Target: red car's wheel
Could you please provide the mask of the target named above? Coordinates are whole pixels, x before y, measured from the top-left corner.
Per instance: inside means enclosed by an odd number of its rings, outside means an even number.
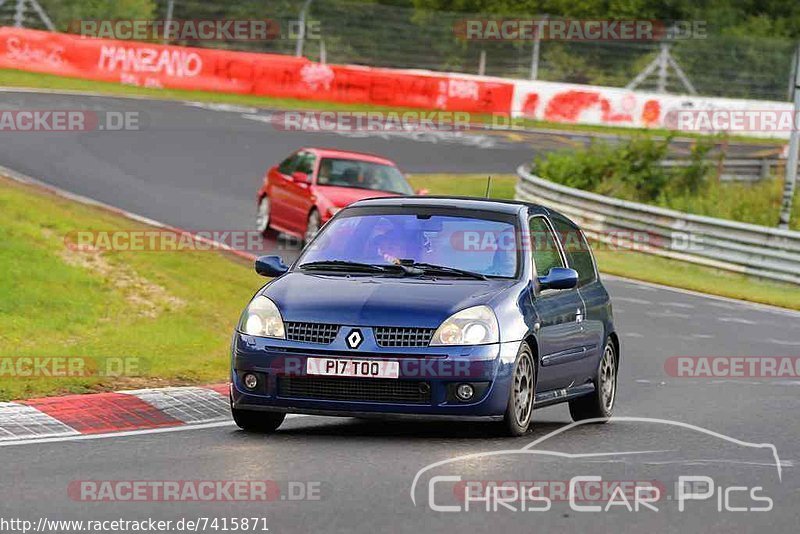
[[[319,231],[321,226],[321,218],[319,212],[314,208],[309,215],[307,223],[306,231],[304,235],[304,244],[310,242]]]
[[[265,194],[261,199],[258,205],[258,209],[256,217],[256,230],[265,235],[268,233],[270,223],[271,207],[269,198]]]

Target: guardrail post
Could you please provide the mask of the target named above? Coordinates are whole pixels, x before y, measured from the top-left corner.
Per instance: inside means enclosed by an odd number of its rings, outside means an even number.
[[[770,174],[771,169],[769,160],[765,158],[761,159],[760,175],[759,176],[761,180],[767,179]]]
[[[785,181],[784,190],[779,221],[779,228],[788,229],[791,217],[793,199],[796,187],[798,160],[798,151],[800,148],[800,131],[798,131],[798,116],[800,116],[800,45],[796,57],[795,79],[794,90],[794,104],[792,120],[792,127],[787,160],[787,166],[785,174]]]

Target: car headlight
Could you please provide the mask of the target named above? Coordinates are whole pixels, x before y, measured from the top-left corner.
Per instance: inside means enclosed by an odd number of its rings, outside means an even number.
[[[481,305],[462,310],[454,314],[442,323],[433,335],[430,345],[474,345],[495,343],[499,342],[499,328],[496,316],[492,309],[487,306]]]
[[[259,295],[252,300],[245,311],[240,321],[239,330],[246,334],[261,337],[285,338],[285,333],[284,324],[280,313],[276,305],[269,298]]]

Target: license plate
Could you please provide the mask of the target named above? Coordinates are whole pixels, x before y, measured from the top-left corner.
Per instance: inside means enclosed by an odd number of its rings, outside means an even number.
[[[399,376],[399,362],[395,361],[373,360],[364,360],[319,358],[307,357],[306,373],[310,375],[353,377],[364,377],[397,379]]]

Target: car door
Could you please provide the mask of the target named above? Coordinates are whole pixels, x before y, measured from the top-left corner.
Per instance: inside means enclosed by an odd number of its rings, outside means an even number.
[[[308,215],[313,203],[311,186],[316,166],[316,155],[310,152],[302,151],[298,153],[297,161],[292,173],[301,172],[308,176],[307,181],[295,181],[291,175],[286,183],[284,203],[287,215],[287,227],[290,231],[301,235],[305,232]]]
[[[288,200],[290,197],[289,188],[292,181],[292,173],[296,168],[299,158],[299,151],[291,155],[283,161],[276,167],[272,168],[269,173],[269,183],[268,196],[270,197],[271,219],[272,225],[280,229],[287,229],[291,219],[291,213]]]
[[[583,360],[578,372],[590,377],[594,375],[605,344],[606,330],[605,326],[611,313],[609,296],[599,279],[592,251],[582,231],[565,218],[554,216],[551,220],[561,241],[569,266],[577,271],[579,276],[578,285],[578,291],[584,303],[585,315],[582,326],[585,350]]]
[[[568,387],[573,384],[573,378],[579,361],[584,357],[584,337],[582,323],[585,311],[583,302],[577,288],[561,290],[537,290],[534,302],[539,319],[538,336],[541,362],[537,386],[537,393]],[[530,250],[536,276],[545,276],[552,267],[568,267],[566,257],[549,220],[544,215],[537,215],[529,218]]]

